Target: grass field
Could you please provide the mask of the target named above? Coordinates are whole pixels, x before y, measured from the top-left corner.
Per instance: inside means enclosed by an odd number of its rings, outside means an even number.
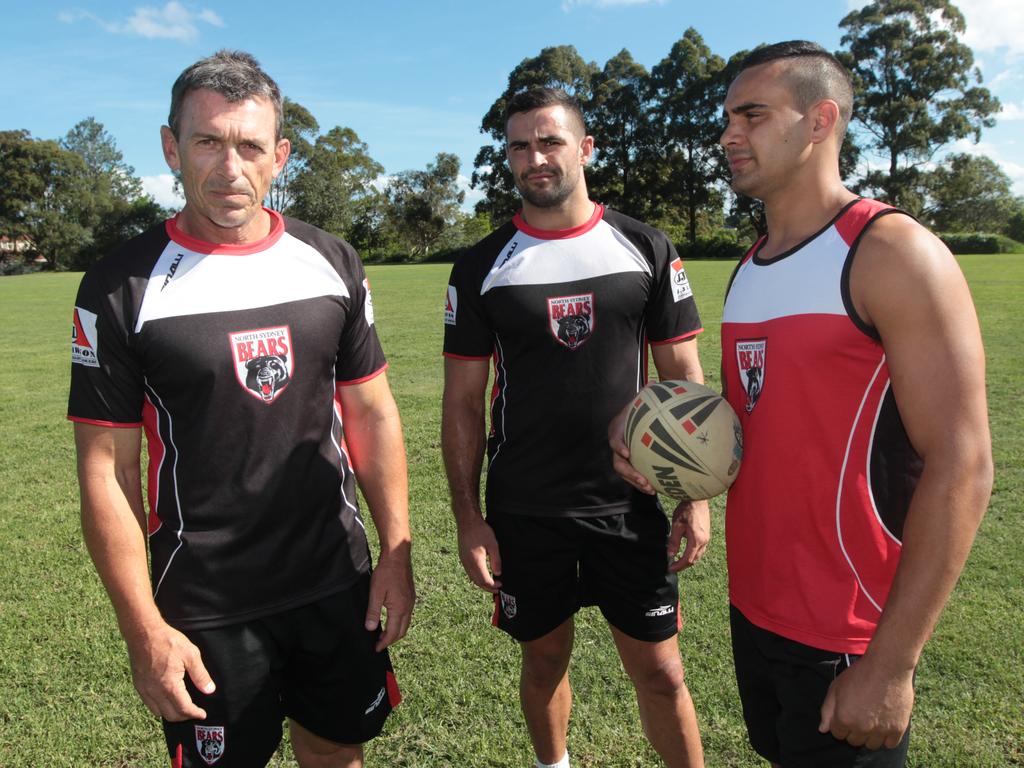
[[[0,278],[0,499],[0,768],[86,765],[108,767],[166,766],[159,727],[134,694],[113,616],[80,537],[71,426],[64,419],[68,376],[70,312],[79,275],[59,274]],[[516,697],[517,652],[512,642],[489,626],[490,600],[470,586],[458,563],[439,450],[442,306],[447,265],[371,267],[378,326],[391,366],[389,374],[404,420],[409,453],[418,604],[411,633],[393,650],[404,701],[367,753],[370,766],[525,768],[532,763]],[[1024,440],[1021,436],[1024,362],[1021,298],[1024,293],[1024,260],[1018,256],[969,256],[961,260],[979,308],[987,349],[989,392],[997,471],[992,503],[965,574],[920,666],[910,765],[931,768],[1024,766]],[[702,729],[709,766],[762,766],[746,744],[732,674],[728,634],[721,500],[714,502],[714,542],[707,556],[681,580],[686,627],[679,640]],[[581,613],[571,676],[576,696],[569,740],[575,767],[598,768],[658,765],[641,734],[634,699],[600,615],[594,610]],[[710,384],[717,387],[719,307],[731,264],[699,262],[687,266],[708,331],[699,344]],[[292,765],[286,745],[274,765]]]

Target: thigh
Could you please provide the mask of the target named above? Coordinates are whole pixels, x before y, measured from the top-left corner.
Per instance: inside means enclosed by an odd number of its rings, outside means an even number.
[[[905,764],[910,730],[899,745],[892,749],[873,750],[853,746],[828,734],[819,733],[820,709],[830,685],[851,663],[856,663],[856,656],[815,648],[787,639],[751,624],[735,607],[731,607],[731,626],[737,679],[750,741],[755,750],[766,758],[787,768],[899,768]]]
[[[274,753],[281,739],[283,715],[279,695],[280,649],[273,637],[264,631],[259,621],[209,630],[185,631],[186,636],[201,650],[202,658],[216,685],[215,693],[208,695],[199,692],[186,677],[186,686],[192,699],[208,713],[205,721],[192,720],[174,723],[163,721],[163,727],[172,765],[176,768],[201,768],[212,764],[222,768],[248,768],[265,765]]]
[[[578,518],[575,522],[584,530],[581,560],[581,576],[584,604],[597,604],[611,625],[630,637],[647,642],[658,642],[674,637],[681,627],[677,575],[668,571],[669,562],[667,551],[669,524],[665,515],[657,507],[624,514],[591,518]]]
[[[501,514],[490,514],[487,519],[497,539],[502,561],[501,588],[495,599],[495,609],[492,623],[520,642],[536,641],[554,630],[575,614],[579,607],[578,594],[579,549],[571,519]]]
[[[391,711],[402,700],[387,650],[377,652],[374,648],[381,630],[367,631],[364,626],[368,601],[369,575],[352,587],[292,612],[286,617],[296,641],[283,671],[282,696],[285,714],[315,736],[340,744],[361,744],[378,735]]]

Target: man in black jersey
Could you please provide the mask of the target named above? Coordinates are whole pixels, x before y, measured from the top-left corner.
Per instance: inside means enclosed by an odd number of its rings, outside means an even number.
[[[260,766],[272,757],[288,718],[293,749],[301,766],[362,767],[362,743],[376,735],[400,697],[386,649],[407,632],[413,603],[405,455],[398,413],[388,385],[365,274],[352,247],[326,233],[261,206],[272,181],[288,160],[289,142],[281,136],[282,100],[277,84],[246,53],[222,51],[187,68],[173,86],[169,125],[161,129],[165,158],[180,177],[187,204],[175,218],[135,238],[94,266],[83,279],[75,305],[69,416],[75,423],[84,538],[111,600],[129,653],[134,683],[147,708],[162,718],[172,766]],[[356,500],[356,474],[380,538],[381,552],[371,576],[369,550]],[[144,510],[140,457],[142,428],[147,436],[149,515]],[[147,534],[153,573],[147,574]]]
[[[571,703],[568,671],[577,609],[596,603],[607,619],[621,659],[636,688],[645,734],[668,766],[703,766],[700,738],[676,639],[679,626],[677,572],[701,557],[710,535],[707,503],[680,504],[669,523],[655,498],[633,489],[616,472],[606,431],[645,382],[649,343],[661,377],[703,381],[694,337],[702,329],[683,267],[665,234],[589,200],[583,170],[595,148],[577,103],[561,91],[542,88],[518,94],[509,103],[506,122],[508,161],[524,203],[519,215],[478,244],[454,265],[447,295],[442,445],[458,530],[460,558],[472,583],[494,595],[494,623],[518,640],[522,651],[520,698],[538,766],[568,767],[567,732]],[[485,523],[478,488],[485,447],[488,459]],[[495,372],[488,434],[485,430],[485,396],[492,359]],[[685,552],[675,559],[684,536]]]

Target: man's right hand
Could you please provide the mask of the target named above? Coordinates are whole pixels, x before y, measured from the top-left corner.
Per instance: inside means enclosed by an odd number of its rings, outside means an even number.
[[[206,718],[206,712],[191,700],[184,681],[186,673],[195,686],[205,694],[213,694],[215,685],[201,658],[200,651],[185,635],[163,622],[161,625],[146,629],[127,642],[134,685],[144,703],[153,714],[171,722]]]
[[[493,594],[499,591],[502,582],[494,576],[501,577],[501,561],[498,544],[492,528],[479,516],[473,522],[460,524],[458,531],[459,556],[463,567],[472,582],[478,587]]]

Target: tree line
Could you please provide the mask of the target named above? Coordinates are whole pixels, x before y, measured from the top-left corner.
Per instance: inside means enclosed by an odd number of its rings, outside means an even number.
[[[561,87],[578,98],[598,149],[586,175],[593,198],[664,229],[689,256],[731,255],[765,228],[758,203],[730,193],[727,164],[716,142],[723,128],[721,104],[747,50],[726,59],[712,52],[696,29],[690,28],[649,71],[624,49],[601,66],[583,59],[574,46],[548,47],[514,67],[504,89],[482,118],[481,131],[489,140],[476,155],[470,183],[483,194],[472,215],[464,212],[458,156],[442,151],[425,168],[387,175],[354,130],[338,125],[324,132],[308,108],[285,98],[283,132],[292,144],[291,159],[270,190],[267,205],[348,239],[369,259],[418,260],[462,249],[511,217],[520,204],[505,159],[503,115],[507,101],[518,90],[538,85]],[[1010,179],[992,159],[960,152],[935,160],[952,142],[967,138],[977,141],[1001,108],[998,101],[983,85],[970,48],[960,41],[966,27],[962,13],[948,0],[878,0],[842,18],[841,50],[834,52],[853,75],[856,96],[854,119],[842,152],[843,178],[852,189],[903,208],[937,231],[949,233],[998,233],[1024,242],[1024,199],[1013,196]],[[0,132],[0,236],[26,237],[59,268],[83,268],[119,242],[170,215],[142,193],[141,185],[101,123],[88,117],[57,141],[33,139],[26,130]]]

